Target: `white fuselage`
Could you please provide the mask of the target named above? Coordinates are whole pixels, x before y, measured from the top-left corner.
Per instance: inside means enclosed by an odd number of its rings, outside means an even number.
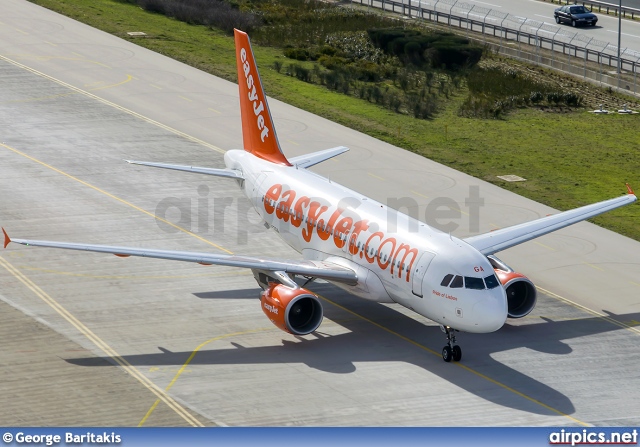
[[[340,287],[362,298],[380,302],[396,302],[440,324],[468,332],[493,332],[503,325],[507,316],[507,302],[504,288],[493,280],[486,281],[493,288],[487,288],[483,279],[495,273],[486,257],[460,239],[453,237],[358,193],[305,169],[279,165],[263,160],[247,152],[234,150],[225,154],[227,168],[241,171],[245,179],[242,185],[246,195],[262,218],[289,245],[302,254],[305,259],[317,261],[328,261],[356,270],[359,282],[354,286],[336,283]],[[441,286],[445,277],[461,279]]]

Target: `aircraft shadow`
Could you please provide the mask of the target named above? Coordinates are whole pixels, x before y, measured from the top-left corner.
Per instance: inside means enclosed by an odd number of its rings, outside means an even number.
[[[321,326],[312,339],[298,337],[298,342],[283,340],[281,346],[251,347],[246,348],[236,342],[232,343],[233,348],[200,350],[191,361],[190,365],[301,363],[316,369],[337,374],[353,373],[360,362],[406,362],[421,368],[479,397],[498,405],[536,414],[558,416],[557,412],[545,407],[547,406],[565,414],[574,414],[575,408],[568,397],[547,385],[492,358],[492,353],[524,348],[548,354],[567,355],[573,351],[564,340],[617,330],[621,327],[596,317],[559,321],[541,320],[541,323],[512,326],[507,323],[501,330],[490,334],[460,334],[458,341],[463,348],[462,364],[473,371],[443,362],[439,354],[446,339],[437,326],[427,326],[390,307],[358,299],[329,284],[316,284],[313,288],[316,293],[330,297],[332,301],[363,317],[359,317],[329,303],[324,303],[325,316],[351,332],[330,336],[323,333]],[[183,365],[193,352],[189,351],[174,352],[159,346],[161,352],[123,356],[126,361],[135,366]],[[258,306],[256,288],[237,291],[195,293],[199,298],[254,298]],[[104,366],[117,364],[111,357],[65,359],[69,363],[80,366]],[[407,349],[398,349],[398,343],[393,339],[399,336],[416,342],[432,351],[431,353],[407,342]],[[506,389],[512,389],[544,404],[540,405],[531,400],[518,397]],[[640,320],[640,313],[618,316],[625,320]],[[500,384],[487,385],[481,374]],[[363,318],[373,321],[389,331],[382,330]]]

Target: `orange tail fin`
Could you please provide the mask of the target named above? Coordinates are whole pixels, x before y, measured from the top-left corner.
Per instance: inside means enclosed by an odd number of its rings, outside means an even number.
[[[274,163],[291,166],[289,162],[280,149],[272,119],[259,75],[248,35],[241,31],[234,29],[238,78],[244,149],[256,156]]]

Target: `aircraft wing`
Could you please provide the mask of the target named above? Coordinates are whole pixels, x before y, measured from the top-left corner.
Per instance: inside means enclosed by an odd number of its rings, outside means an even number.
[[[3,227],[5,249],[10,242],[18,243],[23,245],[66,249],[114,254],[120,257],[135,256],[180,261],[193,262],[205,265],[220,265],[252,269],[273,272],[279,272],[323,279],[338,282],[355,285],[358,279],[355,271],[330,262],[301,260],[279,260],[266,258],[193,252],[161,250],[103,245],[98,245],[22,239],[10,239]]]
[[[243,174],[238,171],[230,169],[221,169],[181,165],[153,162],[130,160],[124,160],[128,163],[138,165],[174,170],[231,178],[244,179]],[[308,168],[322,162],[348,151],[349,148],[342,146],[324,150],[292,158],[290,161],[292,164],[302,168]]]
[[[635,202],[637,199],[630,187],[627,184],[628,194],[624,196],[604,201],[559,213],[521,224],[464,239],[469,244],[485,255],[490,255],[568,226],[622,206]]]

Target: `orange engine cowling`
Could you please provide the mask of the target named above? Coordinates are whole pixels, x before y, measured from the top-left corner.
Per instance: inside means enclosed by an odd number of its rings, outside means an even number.
[[[535,306],[537,298],[537,294],[534,284],[525,276],[519,273],[512,271],[507,271],[496,268],[495,272],[506,291],[508,306],[508,316],[511,318],[521,318],[529,314]]]
[[[284,331],[297,335],[306,335],[316,330],[321,324],[323,317],[323,308],[318,296],[303,288],[293,289],[282,284],[276,284],[272,283],[261,295],[261,306],[263,311],[272,322],[279,328]]]

